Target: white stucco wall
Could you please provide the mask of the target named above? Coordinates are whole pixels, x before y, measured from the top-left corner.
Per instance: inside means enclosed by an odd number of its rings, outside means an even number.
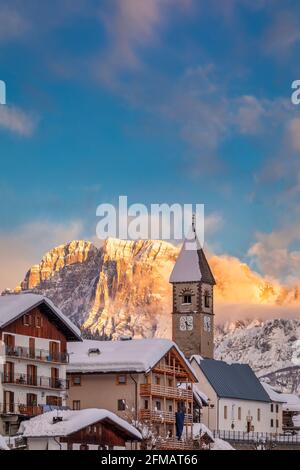
[[[5,346],[3,341],[0,341],[0,374],[4,373],[4,362],[14,362],[14,373],[27,375],[27,365],[30,364],[37,366],[37,376],[42,377],[51,378],[51,368],[54,367],[59,369],[59,378],[66,381],[66,365],[49,362],[41,362],[25,359],[19,359],[5,355]],[[1,379],[0,384],[0,404],[3,404],[4,400],[4,391],[9,391],[14,392],[14,404],[27,404],[27,394],[32,393],[37,395],[37,405],[46,405],[46,396],[52,396],[61,397],[64,405],[66,404],[66,392],[49,389],[40,389],[37,387],[21,386],[17,385],[3,384]],[[14,334],[15,338],[15,347],[29,347],[29,336],[24,335]],[[39,338],[35,338],[35,348],[49,351],[49,339]]]

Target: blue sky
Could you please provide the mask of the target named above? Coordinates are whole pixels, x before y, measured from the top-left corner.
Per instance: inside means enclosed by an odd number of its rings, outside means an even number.
[[[95,238],[97,204],[104,202],[116,203],[119,195],[128,195],[129,203],[205,203],[208,222],[206,240],[212,251],[238,257],[263,274],[293,282],[299,275],[299,254],[300,128],[300,107],[291,104],[291,82],[300,78],[300,6],[298,1],[260,0],[203,1],[199,0],[83,0],[38,1],[0,0],[0,78],[7,84],[7,106],[0,107],[0,197],[0,261],[13,266],[0,278],[0,287],[17,282],[26,266],[38,261],[46,250],[71,238]]]

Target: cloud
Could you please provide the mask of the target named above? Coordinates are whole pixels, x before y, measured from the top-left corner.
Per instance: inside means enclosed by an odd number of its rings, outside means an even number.
[[[300,118],[293,118],[295,119],[291,119],[288,123],[287,130],[287,137],[286,135],[289,144],[292,151],[300,151]]]
[[[266,31],[264,39],[265,49],[267,52],[278,55],[279,54],[281,58],[294,47],[300,40],[299,22],[300,18],[297,9],[289,10],[281,10],[274,15],[273,15],[269,29]]]
[[[32,135],[35,129],[36,125],[36,121],[33,117],[17,107],[5,105],[0,105],[0,128],[5,129],[24,137],[28,137]]]
[[[37,221],[21,226],[12,232],[0,232],[0,263],[1,267],[0,274],[0,292],[6,288],[14,288],[24,277],[29,268],[34,264],[40,261],[41,257],[52,248],[58,245],[70,242],[72,240],[80,238],[82,231],[82,224],[78,221],[74,221],[67,224],[57,224],[45,221]]]
[[[20,13],[17,9],[11,8],[7,5],[2,5],[0,8],[0,42],[8,41],[16,39],[21,37],[30,30],[30,25],[26,18]]]
[[[286,225],[284,229],[267,233],[256,233],[257,242],[250,247],[248,254],[255,262],[261,271],[269,276],[273,276],[291,283],[296,281],[300,276],[300,251],[295,249],[290,249],[294,244],[300,242],[299,222],[287,225]]]
[[[265,321],[270,319],[281,318],[299,319],[299,306],[260,305],[248,303],[216,303],[215,307],[216,323],[218,325],[234,322],[256,320]]]
[[[158,45],[162,26],[167,24],[170,16],[176,9],[187,9],[191,4],[193,0],[149,0],[145,1],[135,0],[112,0],[103,5],[99,14],[99,19],[104,27],[106,32],[107,40],[107,47],[105,53],[101,54],[100,66],[98,65],[98,75],[105,84],[116,89],[120,86],[119,81],[121,73],[139,69],[142,65],[141,52],[155,44]]]

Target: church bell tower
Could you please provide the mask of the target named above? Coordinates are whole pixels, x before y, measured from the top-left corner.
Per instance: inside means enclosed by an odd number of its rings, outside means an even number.
[[[183,352],[188,359],[193,355],[199,355],[205,358],[213,358],[214,354],[214,313],[213,290],[216,283],[213,275],[203,250],[196,235],[195,224],[193,220],[192,231],[189,237],[185,240],[170,277],[170,282],[173,286],[172,338],[173,340]]]

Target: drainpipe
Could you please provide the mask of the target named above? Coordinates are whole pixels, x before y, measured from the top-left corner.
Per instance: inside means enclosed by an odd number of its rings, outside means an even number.
[[[219,432],[219,400],[220,400],[218,396],[217,398],[217,429]]]
[[[133,382],[134,382],[135,390],[135,422],[137,425],[138,419],[138,411],[137,407],[138,397],[138,384],[135,378],[130,373],[130,377]],[[137,442],[135,442],[135,450],[137,450]]]

